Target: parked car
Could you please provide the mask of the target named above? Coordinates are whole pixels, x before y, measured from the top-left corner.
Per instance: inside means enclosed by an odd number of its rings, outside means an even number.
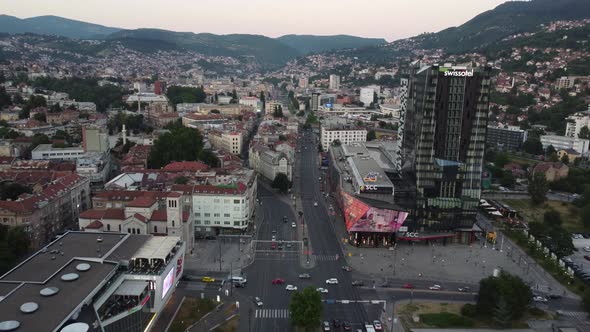
[[[437,291],[442,289],[442,287],[440,285],[436,284],[429,287],[430,290],[437,290]]]
[[[262,307],[263,305],[263,303],[259,297],[255,297],[254,299],[254,303],[259,307]]]
[[[336,319],[333,319],[332,323],[333,327],[338,328],[342,325],[341,324],[340,320]]]
[[[298,287],[297,289],[297,286],[291,285],[287,285],[285,289],[288,291],[297,291]]]
[[[344,330],[346,331],[350,331],[352,328],[352,326],[350,322],[348,321],[344,321],[342,324]]]
[[[299,274],[299,278],[302,279],[309,279],[311,278],[310,274],[306,273],[301,273],[303,274]]]
[[[585,254],[584,259],[585,259],[589,261],[590,261],[590,256],[586,255]]]
[[[328,289],[324,288],[320,288],[322,287],[316,289],[316,290],[321,293],[323,294],[327,294],[329,292]]]
[[[373,322],[373,326],[376,331],[382,331],[382,329],[383,329],[380,321],[378,320],[374,320]]]
[[[330,331],[330,325],[328,321],[325,321],[322,323],[323,331]]]
[[[314,202],[314,207],[317,207],[318,205],[318,203],[316,202]]]
[[[291,226],[293,227],[291,228],[296,228],[296,223],[294,222],[292,222]]]
[[[470,292],[471,290],[469,286],[465,286],[463,287],[459,287],[458,290],[460,292]]]
[[[210,277],[203,277],[202,280],[204,282],[210,283],[211,282],[215,282],[215,279]]]
[[[535,296],[534,298],[533,296],[533,301],[543,303],[549,302],[548,301],[545,297],[539,296]]]
[[[557,294],[552,294],[548,296],[550,300],[551,299],[555,300],[557,299],[561,299],[562,297],[561,295]]]
[[[413,284],[409,283],[407,283],[403,285],[402,288],[407,289],[413,289],[415,288]]]
[[[352,268],[349,266],[342,266],[342,270],[348,272],[352,271]]]
[[[359,286],[359,287],[364,285],[364,282],[360,280],[356,280],[352,282],[352,286]]]

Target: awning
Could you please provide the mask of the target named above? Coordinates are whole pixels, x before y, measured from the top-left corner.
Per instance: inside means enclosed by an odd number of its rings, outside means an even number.
[[[148,283],[144,281],[139,281],[125,280],[116,290],[113,295],[126,296],[140,296],[147,287]]]
[[[412,237],[404,235],[405,236],[398,236],[397,238],[398,240],[417,241],[434,240],[446,238],[451,238],[455,236],[455,233],[443,233],[439,234],[423,234],[425,235],[418,234],[416,237],[412,236]]]
[[[497,216],[503,216],[500,212],[496,211],[492,211],[494,212],[488,212],[491,214]]]

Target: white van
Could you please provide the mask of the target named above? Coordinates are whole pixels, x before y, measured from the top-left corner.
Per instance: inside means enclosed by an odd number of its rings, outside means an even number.
[[[234,284],[238,284],[242,285],[246,284],[247,280],[246,278],[239,276],[233,276],[235,277],[231,277],[230,279],[233,285]]]

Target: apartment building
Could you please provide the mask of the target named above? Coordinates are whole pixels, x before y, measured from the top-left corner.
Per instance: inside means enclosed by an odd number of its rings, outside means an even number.
[[[242,151],[243,137],[243,133],[236,131],[224,132],[216,130],[210,130],[208,133],[208,139],[212,146],[216,148],[227,152],[234,155],[240,155]]]
[[[576,138],[579,137],[580,132],[582,128],[586,126],[586,127],[590,128],[590,106],[589,110],[584,112],[579,112],[574,114],[570,116],[566,119],[566,129],[565,136]]]
[[[256,144],[251,147],[249,151],[249,167],[271,181],[273,181],[278,174],[282,173],[286,175],[291,182],[292,180],[292,167],[293,162],[285,152],[275,151],[262,144]]]
[[[577,137],[564,136],[554,135],[541,135],[540,138],[544,150],[549,146],[553,146],[557,151],[561,150],[565,150],[572,149],[581,154],[584,154],[588,152],[590,143],[590,140],[586,139],[581,139]]]
[[[338,141],[342,144],[349,144],[359,142],[366,142],[367,136],[367,130],[364,128],[360,128],[354,125],[350,124],[343,124],[345,125],[337,124],[332,125],[330,124],[322,124],[320,132],[322,148],[327,151],[329,147],[334,141]]]

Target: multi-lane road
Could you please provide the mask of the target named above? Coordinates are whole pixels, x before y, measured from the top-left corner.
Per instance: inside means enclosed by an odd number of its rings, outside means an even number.
[[[382,317],[382,305],[366,304],[366,300],[380,299],[388,301],[431,299],[470,301],[475,299],[474,293],[457,293],[457,288],[466,285],[458,283],[443,283],[443,291],[429,291],[428,288],[433,282],[422,280],[391,280],[385,289],[381,284],[374,284],[370,277],[362,271],[345,272],[341,267],[346,264],[343,259],[343,251],[328,214],[328,208],[320,190],[320,178],[316,139],[311,132],[304,132],[299,140],[298,166],[294,173],[294,194],[300,198],[295,209],[291,197],[277,194],[263,186],[259,186],[259,195],[260,205],[257,209],[260,221],[255,232],[252,254],[255,258],[252,264],[241,271],[246,275],[248,282],[245,288],[235,289],[242,301],[240,307],[241,318],[240,331],[268,331],[291,330],[288,307],[293,292],[285,290],[287,285],[295,285],[300,290],[308,286],[327,288],[329,293],[322,295],[324,302],[323,319],[330,321],[334,319],[350,321],[357,329],[364,323]],[[301,232],[302,222],[298,215],[300,210],[303,214],[303,220],[311,247],[312,265],[308,268],[301,256],[304,251]],[[551,307],[558,306],[577,307],[573,300],[565,299],[548,303]],[[285,241],[282,250],[272,245],[273,235],[277,241]],[[364,280],[365,287],[352,287],[352,280]],[[326,285],[326,279],[338,278],[338,285]],[[411,283],[417,288],[413,290],[402,289],[405,283]],[[262,306],[258,306],[253,302],[254,297],[259,297],[263,302]],[[301,279],[297,277],[303,273],[310,273],[311,279]],[[285,283],[278,285],[271,282],[276,279],[283,279]],[[477,285],[469,285],[473,292],[477,291]],[[296,222],[296,227],[292,227],[292,222]],[[363,300],[365,303],[354,303]],[[390,312],[384,316],[389,318]]]

